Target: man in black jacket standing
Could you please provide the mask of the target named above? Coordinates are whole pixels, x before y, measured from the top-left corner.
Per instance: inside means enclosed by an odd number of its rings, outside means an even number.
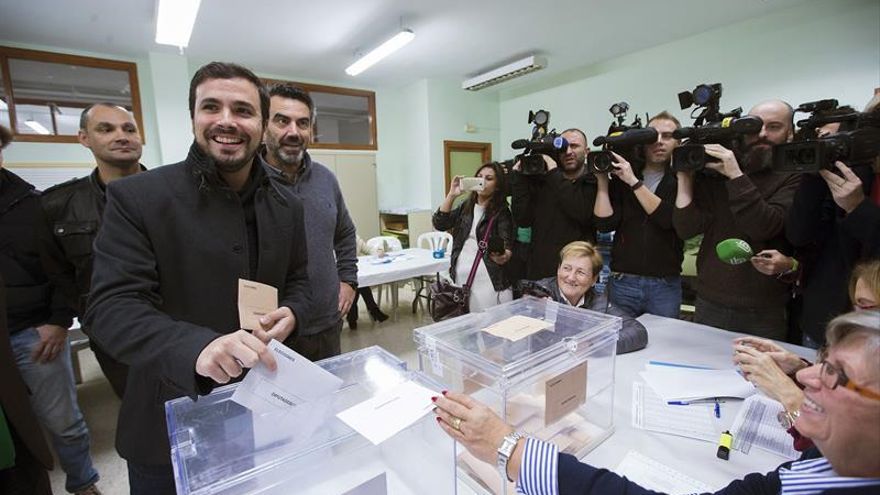
[[[307,259],[302,204],[268,176],[258,152],[269,111],[269,97],[260,80],[249,70],[238,65],[214,62],[199,68],[190,83],[189,102],[195,140],[185,161],[113,182],[108,187],[104,222],[96,240],[92,285],[86,322],[93,336],[110,355],[131,367],[120,413],[117,434],[117,450],[128,462],[131,494],[175,494],[163,402],[184,395],[192,397],[209,393],[215,385],[229,382],[261,361],[274,370],[275,361],[266,344],[271,338],[283,342],[308,315]],[[238,279],[249,279],[276,287],[280,294],[279,308],[261,317],[262,329],[240,330],[237,302]]]
[[[596,237],[592,211],[596,195],[596,178],[591,174],[585,173],[585,162],[588,148],[586,135],[580,129],[568,129],[560,134],[569,142],[567,150],[559,155],[556,160],[546,158],[547,172],[542,175],[524,175],[516,165],[511,175],[511,187],[512,195],[511,208],[515,224],[519,227],[531,227],[531,242],[526,269],[526,279],[537,280],[554,275],[559,261],[558,256],[562,247],[573,241],[584,240],[594,243]]]
[[[603,232],[616,231],[611,256],[610,302],[630,316],[637,317],[646,312],[672,318],[679,317],[682,292],[680,274],[683,255],[683,244],[674,229],[672,221],[678,179],[669,165],[672,153],[679,143],[671,134],[681,125],[675,117],[664,111],[649,120],[648,125],[658,132],[658,141],[644,147],[644,166],[636,170],[624,159],[618,159],[610,178],[607,173],[597,174],[598,190],[594,212],[598,229]]]
[[[47,275],[55,287],[55,303],[63,305],[72,310],[79,318],[83,317],[90,288],[93,256],[92,247],[100,225],[106,201],[106,185],[112,181],[146,170],[139,162],[142,154],[142,142],[139,130],[132,114],[120,106],[110,103],[98,103],[85,108],[81,115],[78,136],[80,143],[91,151],[96,161],[96,167],[90,175],[65,182],[46,190],[41,198],[47,224],[41,240],[41,254]],[[90,339],[90,345],[102,370],[119,399],[123,396],[128,367],[114,360]],[[82,330],[88,335],[88,328]]]

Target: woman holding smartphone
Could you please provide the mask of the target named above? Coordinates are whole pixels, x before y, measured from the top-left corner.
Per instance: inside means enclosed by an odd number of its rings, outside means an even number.
[[[503,267],[510,259],[513,240],[513,226],[512,217],[506,201],[506,185],[504,171],[498,163],[492,162],[481,165],[474,177],[483,181],[464,181],[469,189],[462,188],[463,176],[456,176],[452,181],[447,195],[432,218],[434,229],[442,231],[452,230],[453,240],[450,275],[456,284],[465,285],[474,267],[475,273],[470,289],[470,312],[476,312],[512,299],[511,283]],[[469,191],[467,199],[453,209],[453,204],[456,197]]]

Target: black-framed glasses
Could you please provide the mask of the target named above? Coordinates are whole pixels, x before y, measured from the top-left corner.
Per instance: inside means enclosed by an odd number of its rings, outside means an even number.
[[[817,364],[821,365],[820,374],[820,380],[824,386],[830,390],[833,390],[839,386],[846,388],[855,392],[864,397],[876,400],[880,400],[880,393],[871,390],[857,385],[848,378],[843,370],[836,367],[824,359]]]

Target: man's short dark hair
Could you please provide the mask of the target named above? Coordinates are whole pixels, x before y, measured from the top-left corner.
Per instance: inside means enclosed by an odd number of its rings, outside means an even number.
[[[658,120],[667,120],[672,121],[675,125],[677,129],[681,128],[680,121],[668,111],[664,110],[653,116],[649,118],[647,123],[649,126],[651,122]]]
[[[584,142],[587,143],[587,147],[588,145],[588,140],[586,134],[581,130],[577,128],[569,128],[561,132],[560,135],[563,134],[571,132],[575,132],[580,134],[584,138]]]
[[[88,105],[82,112],[80,116],[79,129],[84,131],[87,130],[89,115],[90,111],[95,107],[119,108],[127,111],[129,111],[122,106],[118,104],[109,102],[99,102],[92,104]]]
[[[2,125],[0,125],[0,149],[5,148],[8,144],[12,142],[13,138],[13,133],[9,129]]]
[[[316,116],[316,111],[313,100],[305,90],[289,83],[275,83],[269,90],[270,98],[276,96],[296,100],[301,102],[306,105],[309,110],[311,120],[314,121]]]
[[[194,117],[195,103],[195,95],[197,87],[207,80],[216,79],[227,79],[242,78],[252,83],[257,88],[259,96],[262,119],[264,124],[268,121],[269,115],[269,96],[265,86],[259,78],[250,70],[240,65],[232,63],[218,62],[215,61],[205,65],[198,69],[191,81],[189,91],[189,110],[192,119]]]

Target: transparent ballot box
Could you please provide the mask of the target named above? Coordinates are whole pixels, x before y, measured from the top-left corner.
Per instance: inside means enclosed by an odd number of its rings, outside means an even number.
[[[343,384],[337,391],[322,399],[294,408],[293,412],[257,414],[230,399],[238,384],[225,386],[196,401],[185,397],[166,402],[166,417],[171,447],[171,455],[178,494],[302,494],[315,495],[452,494],[456,493],[455,444],[439,427],[430,413],[378,445],[372,443],[336,417],[338,413],[392,389],[409,380],[432,390],[441,390],[441,385],[418,372],[407,371],[405,363],[381,348],[375,346],[321,361],[316,364],[343,380]]]
[[[532,436],[555,443],[561,451],[582,457],[609,436],[613,430],[614,367],[618,334],[621,327],[620,318],[532,297],[526,297],[476,314],[469,314],[414,330],[422,372],[454,391],[463,392],[488,405],[508,423]],[[502,478],[495,467],[478,461],[463,449],[459,449],[457,464],[461,480],[479,493],[515,493],[513,485]]]

